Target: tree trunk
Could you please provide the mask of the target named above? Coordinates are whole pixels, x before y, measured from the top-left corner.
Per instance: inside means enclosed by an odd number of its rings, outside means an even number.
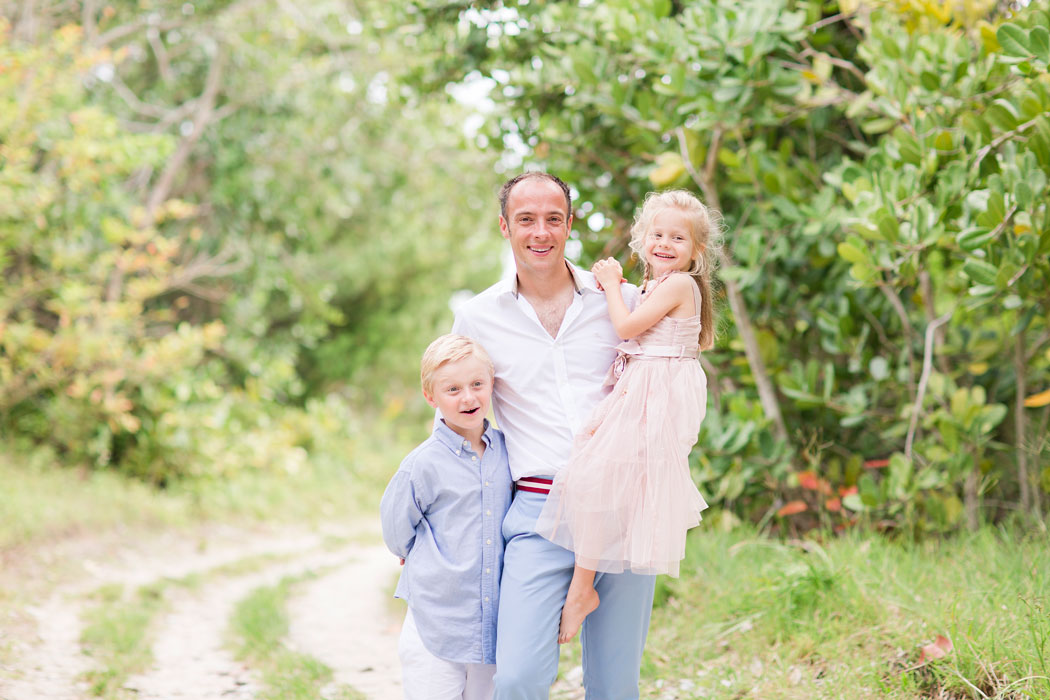
[[[1019,483],[1021,508],[1026,515],[1032,512],[1032,500],[1031,483],[1028,471],[1028,448],[1026,436],[1026,418],[1024,402],[1027,391],[1026,382],[1026,369],[1025,336],[1023,331],[1017,334],[1015,341],[1014,364],[1016,379],[1015,408],[1015,449],[1017,460],[1017,478]]]
[[[21,5],[18,15],[18,19],[14,27],[14,36],[18,39],[28,44],[32,43],[36,39],[38,19],[36,15],[36,0],[25,0]]]
[[[764,413],[773,423],[777,437],[787,442],[787,432],[774,387],[762,357],[743,295],[735,280],[726,280],[725,285],[730,305],[738,331],[745,348],[745,355],[757,388]],[[716,156],[722,136],[721,128],[717,128],[713,131],[707,159],[702,172],[697,169],[690,159],[684,129],[679,127],[677,132],[682,160],[690,176],[699,187],[708,206],[721,213],[721,204],[717,189],[714,184],[714,171],[717,163]],[[719,257],[719,265],[726,266],[732,261],[724,249]]]
[[[779,406],[774,386],[768,374],[742,293],[734,280],[727,280],[725,284],[730,305],[738,330],[745,347],[745,354],[757,387],[761,404],[765,413],[773,422],[778,438],[787,441],[787,430]]]
[[[972,468],[968,473],[964,485],[964,509],[967,526],[970,531],[976,531],[979,526],[979,505],[978,486],[980,479],[979,450],[975,449],[972,454]]]

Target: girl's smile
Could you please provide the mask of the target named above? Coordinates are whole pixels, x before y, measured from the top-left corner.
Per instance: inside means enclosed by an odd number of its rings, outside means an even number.
[[[686,213],[676,208],[667,208],[657,214],[654,218],[644,244],[643,253],[651,269],[654,278],[658,278],[670,272],[689,270],[697,257],[689,217]]]

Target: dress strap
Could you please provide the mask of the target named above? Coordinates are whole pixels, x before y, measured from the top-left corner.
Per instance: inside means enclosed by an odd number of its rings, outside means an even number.
[[[694,303],[694,315],[700,315],[701,313],[702,298],[699,290],[699,286],[694,278],[690,275],[691,279]]]
[[[698,286],[690,273],[683,271],[671,272],[665,274],[656,280],[651,288],[642,292],[646,296],[650,294],[661,284],[673,275],[678,274],[686,275],[691,279],[694,304],[694,316],[699,316],[701,313],[702,298]]]

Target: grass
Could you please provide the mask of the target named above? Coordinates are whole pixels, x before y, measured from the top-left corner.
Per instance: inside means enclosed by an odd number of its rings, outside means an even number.
[[[85,654],[93,658],[99,668],[86,673],[92,695],[103,698],[123,698],[122,687],[128,677],[147,668],[152,659],[148,635],[151,622],[164,606],[164,589],[166,584],[162,583],[140,587],[133,595],[127,595],[123,586],[116,585],[106,586],[96,592],[97,605],[86,613],[81,638],[81,646]]]
[[[247,574],[291,557],[266,554],[248,557],[215,567],[205,572],[194,573],[178,578],[166,578],[140,587],[130,596],[121,585],[106,585],[96,591],[93,596],[95,603],[85,615],[85,626],[80,639],[83,652],[94,660],[97,668],[86,673],[92,695],[104,698],[118,698],[126,696],[121,690],[128,677],[146,669],[152,661],[150,629],[154,619],[165,610],[165,593],[174,587],[192,590],[215,578]]]
[[[19,451],[13,444],[0,442],[0,483],[4,486],[0,503],[0,558],[14,550],[84,533],[95,534],[117,529],[142,531],[196,527],[203,521],[249,523],[262,522],[315,523],[374,515],[382,489],[412,445],[408,434],[395,434],[392,427],[386,431],[379,429],[347,439],[338,445],[353,450],[353,456],[319,453],[311,456],[310,466],[293,474],[247,471],[225,479],[202,477],[173,484],[163,490],[111,472],[65,466],[53,452],[42,448],[32,452]]]
[[[1050,552],[1042,536],[1027,537],[990,528],[975,534],[913,543],[860,534],[819,543],[815,541],[774,542],[742,528],[730,534],[699,530],[691,537],[681,579],[660,578],[643,672],[643,697],[664,697],[671,689],[678,698],[927,698],[1050,698]],[[920,651],[943,634],[955,647],[944,659],[921,663]]]
[[[237,605],[230,622],[230,630],[237,658],[247,663],[259,672],[264,686],[261,698],[277,700],[313,700],[322,696],[322,691],[331,684],[332,670],[314,657],[290,650],[284,642],[290,626],[285,606],[293,584],[312,576],[288,577],[275,586],[258,588]],[[339,700],[363,700],[364,696],[349,686],[341,685],[324,693],[323,697]]]
[[[192,521],[192,503],[110,472],[85,472],[60,468],[46,451],[19,455],[0,443],[0,481],[3,485],[4,494],[0,501],[0,552],[30,542],[66,537],[83,532],[94,532],[118,527],[181,526]]]

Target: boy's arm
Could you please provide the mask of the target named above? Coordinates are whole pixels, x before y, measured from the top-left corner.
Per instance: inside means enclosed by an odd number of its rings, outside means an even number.
[[[391,552],[403,560],[408,556],[414,542],[416,527],[424,517],[417,498],[410,471],[401,468],[394,476],[384,492],[380,506],[381,521],[384,541]]]

